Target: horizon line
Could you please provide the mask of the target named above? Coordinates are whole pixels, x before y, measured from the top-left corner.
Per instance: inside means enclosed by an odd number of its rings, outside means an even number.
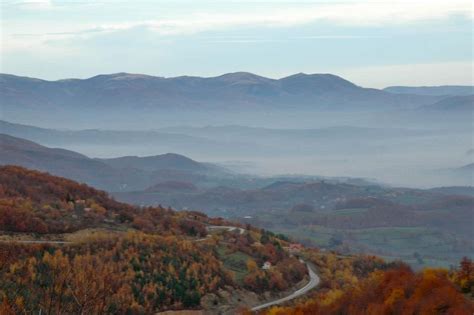
[[[277,81],[296,76],[333,76],[349,82],[360,87],[362,87],[352,81],[345,78],[337,74],[331,73],[310,73],[300,72],[277,78],[268,77],[247,71],[240,71],[228,72],[217,75],[211,76],[187,75],[169,76],[169,77],[150,74],[126,72],[120,71],[122,72],[104,73],[100,73],[92,76],[84,77],[73,77],[58,79],[54,79],[50,80],[26,75],[20,75],[0,72],[0,76],[4,75],[25,78],[44,81],[47,82],[56,82],[72,80],[87,80],[102,76],[126,75],[156,78],[168,80],[168,79],[189,78],[212,79],[230,75],[243,74],[268,80]],[[393,87],[411,87],[415,88],[434,87],[474,87],[474,85],[458,84],[444,84],[440,85],[387,85],[385,88]],[[374,88],[375,89],[383,90],[384,88]]]

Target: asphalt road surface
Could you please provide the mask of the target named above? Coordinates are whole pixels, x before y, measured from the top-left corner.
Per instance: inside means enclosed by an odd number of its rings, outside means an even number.
[[[314,288],[318,285],[320,281],[319,277],[310,265],[306,262],[310,279],[308,283],[303,287],[295,291],[291,294],[285,297],[256,306],[251,309],[253,311],[257,311],[276,305],[286,302],[301,296],[305,294]]]

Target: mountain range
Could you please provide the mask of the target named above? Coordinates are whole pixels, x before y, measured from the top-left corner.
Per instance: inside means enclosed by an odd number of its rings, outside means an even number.
[[[433,103],[443,98],[436,95],[397,94],[382,90],[361,87],[336,75],[328,74],[307,74],[301,73],[278,79],[272,79],[245,72],[237,72],[209,78],[185,76],[168,78],[138,74],[120,73],[95,76],[87,79],[68,79],[51,81],[5,74],[0,74],[0,96],[3,106],[33,109],[44,108],[63,109],[67,108],[100,109],[187,109],[206,108],[223,109],[230,108],[251,109],[257,107],[270,108],[293,108],[304,107],[316,109],[370,109],[409,108]]]

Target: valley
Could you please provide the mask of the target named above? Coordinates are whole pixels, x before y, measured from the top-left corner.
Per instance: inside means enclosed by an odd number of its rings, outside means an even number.
[[[424,281],[426,274],[415,274],[401,262],[388,263],[375,256],[357,255],[345,255],[323,251],[293,243],[285,236],[247,224],[239,225],[220,218],[211,218],[202,213],[193,211],[177,211],[160,207],[138,207],[118,202],[110,198],[105,192],[62,178],[16,166],[0,166],[0,263],[0,293],[3,297],[0,309],[5,314],[42,311],[56,313],[67,312],[146,313],[177,310],[198,310],[207,314],[228,314],[256,312],[270,313],[292,305],[294,300],[306,299],[306,307],[338,308],[347,305],[338,301],[355,286],[364,286],[368,275],[385,278],[398,273],[406,277],[417,277]],[[450,276],[454,282],[448,282],[445,274],[434,272],[430,279],[437,288],[451,292],[441,302],[450,309],[462,312],[472,310],[472,304],[456,291],[455,286],[464,269],[455,269]],[[336,301],[315,306],[316,301],[333,299],[336,294]]]
[[[417,269],[429,266],[449,267],[456,264],[462,257],[472,255],[474,251],[472,228],[474,213],[474,200],[469,186],[420,189],[395,187],[362,178],[288,175],[284,176],[259,176],[239,173],[215,164],[198,162],[178,154],[167,154],[145,157],[130,156],[103,159],[93,158],[68,150],[49,148],[30,141],[0,134],[2,153],[0,164],[15,164],[48,172],[92,185],[109,191],[117,200],[141,206],[168,207],[185,211],[202,211],[209,215],[264,228],[287,235],[307,245],[348,254],[355,253],[371,253],[393,260],[402,259]],[[462,173],[469,178],[473,171],[466,168]]]

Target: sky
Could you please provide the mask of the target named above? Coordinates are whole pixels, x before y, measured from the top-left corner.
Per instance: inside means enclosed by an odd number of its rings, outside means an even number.
[[[52,80],[68,78],[85,78],[104,73],[128,72],[170,77],[183,75],[214,76],[229,72],[246,71],[273,78],[279,78],[296,73],[334,73],[363,86],[380,88],[392,85],[473,85],[473,26],[474,14],[472,0],[328,1],[280,1],[180,0],[90,1],[86,0],[70,1],[38,0],[17,1],[1,0],[0,72]]]

